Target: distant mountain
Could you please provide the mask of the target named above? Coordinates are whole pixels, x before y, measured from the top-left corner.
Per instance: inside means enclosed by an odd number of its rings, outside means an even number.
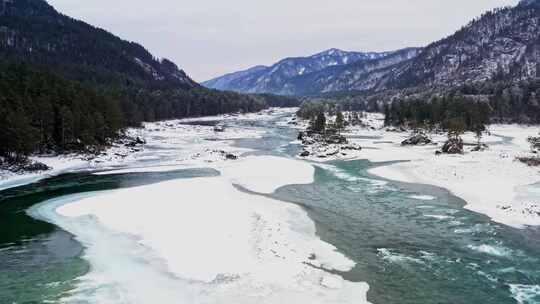
[[[230,73],[225,75],[202,83],[206,87],[215,89],[224,90],[235,90],[231,88],[231,84],[239,82],[244,78],[250,77],[252,75],[256,75],[263,72],[269,68],[265,66],[256,66],[246,70]],[[240,91],[239,89],[234,91]]]
[[[287,88],[291,80],[298,77],[320,71],[330,67],[335,67],[360,62],[381,59],[395,52],[349,52],[336,49],[329,49],[329,50],[307,57],[286,58],[269,67],[263,66],[257,66],[244,71],[229,74],[201,83],[205,86],[211,88],[252,93],[266,93],[293,94],[296,92],[288,92]]]
[[[220,84],[220,88],[244,92],[269,92],[287,95],[309,95],[345,91],[358,91],[379,92],[391,89],[400,89],[422,87],[450,88],[473,82],[480,82],[492,80],[509,80],[516,81],[540,78],[540,0],[523,0],[517,6],[498,9],[488,12],[468,24],[451,36],[431,44],[424,48],[409,48],[393,52],[375,53],[355,53],[354,57],[350,53],[331,50],[311,57],[286,59],[271,67],[257,69],[230,79],[218,78],[203,84],[212,88],[216,82]]]
[[[281,93],[296,95],[308,95],[341,91],[349,91],[353,90],[360,91],[377,89],[389,75],[393,75],[400,65],[418,56],[422,53],[423,49],[419,48],[407,48],[400,50],[387,53],[379,58],[358,61],[344,65],[333,66],[311,73],[299,76],[292,79],[285,85]]]

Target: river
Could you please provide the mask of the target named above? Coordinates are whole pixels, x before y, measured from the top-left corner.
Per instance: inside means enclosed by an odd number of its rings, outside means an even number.
[[[385,164],[374,164],[364,160],[316,163],[314,183],[306,185],[288,185],[267,196],[285,202],[290,202],[301,206],[315,223],[318,236],[357,263],[351,271],[339,274],[349,281],[369,283],[368,299],[371,303],[390,304],[416,303],[540,303],[540,229],[516,229],[492,222],[486,217],[463,209],[464,202],[443,189],[421,185],[399,183],[368,175],[367,169]],[[38,204],[71,195],[91,196],[97,191],[120,189],[152,184],[170,180],[220,175],[217,170],[203,169],[184,169],[167,172],[147,172],[95,175],[91,172],[66,174],[0,192],[0,303],[57,303],[77,285],[79,278],[87,273],[91,266],[83,257],[85,248],[70,234],[27,210]],[[299,147],[291,143],[297,133],[291,128],[277,126],[272,120],[259,122],[236,120],[226,122],[242,127],[264,130],[267,134],[261,138],[235,139],[234,146],[252,149],[247,155],[272,155],[290,158],[297,154]],[[149,147],[145,153],[156,156],[153,165],[160,165],[159,152]]]

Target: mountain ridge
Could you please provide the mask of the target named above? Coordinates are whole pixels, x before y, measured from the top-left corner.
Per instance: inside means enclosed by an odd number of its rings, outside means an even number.
[[[350,64],[361,61],[375,60],[383,58],[399,51],[381,52],[360,52],[344,51],[336,48],[332,48],[306,57],[287,57],[269,66],[258,66],[241,71],[231,73],[203,82],[203,85],[211,88],[229,90],[247,93],[278,93],[284,94],[287,90],[281,89],[292,79],[296,77],[313,73],[332,67]]]
[[[44,0],[2,0],[0,26],[0,51],[2,55],[14,57],[21,56],[27,60],[37,64],[53,65],[62,70],[67,74],[76,74],[80,72],[73,66],[80,65],[89,66],[95,69],[92,73],[96,80],[103,83],[132,81],[142,85],[147,85],[159,87],[178,87],[182,89],[188,89],[200,86],[171,61],[167,59],[158,60],[140,44],[122,39],[104,30],[60,13]],[[113,79],[116,77],[129,79]]]
[[[269,91],[273,93],[287,95],[314,95],[344,91],[367,91],[380,92],[386,90],[395,90],[419,87],[437,87],[441,89],[458,86],[471,82],[481,82],[496,79],[510,79],[517,81],[540,78],[540,0],[522,0],[517,6],[500,8],[489,11],[465,25],[453,34],[421,48],[410,48],[387,53],[381,58],[365,60],[333,66],[329,66],[303,74],[273,82],[271,86],[260,86],[249,79],[243,82],[236,80],[227,89],[243,92],[255,91],[260,92]],[[261,79],[270,83],[274,80]]]

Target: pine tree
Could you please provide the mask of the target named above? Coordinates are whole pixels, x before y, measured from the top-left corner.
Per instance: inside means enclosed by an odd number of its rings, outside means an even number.
[[[338,111],[336,115],[336,118],[335,125],[338,130],[340,130],[344,128],[344,117],[342,112],[340,111]]]
[[[324,112],[320,112],[316,117],[311,127],[312,131],[320,133],[324,132],[326,128],[326,118]]]

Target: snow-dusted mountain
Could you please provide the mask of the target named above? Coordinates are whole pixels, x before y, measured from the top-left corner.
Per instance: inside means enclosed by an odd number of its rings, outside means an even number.
[[[377,84],[376,89],[415,87],[420,86],[450,87],[474,82],[480,82],[495,79],[503,79],[516,81],[539,78],[540,74],[540,0],[535,0],[522,1],[518,6],[498,9],[486,13],[479,18],[471,22],[453,35],[427,46],[419,56],[396,67],[394,71]]]
[[[211,88],[253,93],[272,93],[289,94],[286,90],[291,80],[296,77],[306,75],[323,70],[327,68],[341,66],[353,63],[382,59],[395,52],[349,52],[337,49],[330,49],[323,52],[307,57],[286,58],[271,66],[257,66],[244,71],[232,73],[204,82],[203,85]]]
[[[378,91],[426,86],[446,88],[474,82],[488,81],[493,79],[520,80],[540,78],[540,0],[522,0],[518,6],[498,9],[488,12],[468,24],[454,34],[431,44],[424,48],[410,48],[392,52],[374,53],[352,53],[333,49],[310,57],[285,59],[270,67],[259,67],[254,70],[245,71],[232,78],[218,78],[203,84],[214,88],[218,82],[221,89],[245,92],[266,92],[289,95],[301,95],[343,91]]]
[[[358,91],[376,89],[385,77],[392,75],[401,64],[418,56],[424,51],[420,48],[407,48],[402,50],[386,53],[385,56],[373,59],[357,61],[349,64],[329,67],[315,72],[299,76],[292,79],[285,85],[280,93],[284,94],[299,95],[305,95],[341,91],[360,90]]]

